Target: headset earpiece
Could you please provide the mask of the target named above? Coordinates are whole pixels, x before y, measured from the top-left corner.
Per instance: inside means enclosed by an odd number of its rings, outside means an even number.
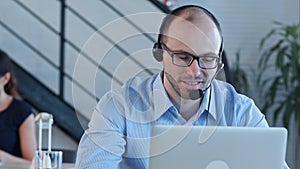
[[[152,50],[153,56],[156,60],[160,62],[161,61],[163,60],[163,52],[160,44],[156,42],[154,45]]]
[[[219,63],[218,67],[218,71],[219,70],[223,69],[224,65],[224,63]]]

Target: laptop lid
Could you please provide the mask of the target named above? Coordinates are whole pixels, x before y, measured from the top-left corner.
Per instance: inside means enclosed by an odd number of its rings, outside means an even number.
[[[243,127],[220,127],[212,126],[208,127],[198,126],[182,126],[178,125],[172,126],[163,126],[159,125],[152,128],[149,165],[149,169],[232,169],[283,169],[284,167],[285,156],[287,136],[287,130],[284,128],[265,128]]]

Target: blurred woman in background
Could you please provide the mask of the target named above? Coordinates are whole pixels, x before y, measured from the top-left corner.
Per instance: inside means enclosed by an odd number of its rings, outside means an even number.
[[[13,66],[11,61],[8,55],[4,51],[0,50],[0,162],[21,162],[30,160],[31,161],[34,155],[36,148],[35,128],[34,119],[34,115],[31,106],[24,101],[20,100],[16,98],[17,92],[15,88],[16,82],[13,71]]]

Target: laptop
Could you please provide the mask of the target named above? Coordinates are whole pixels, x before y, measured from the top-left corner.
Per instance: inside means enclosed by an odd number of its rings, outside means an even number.
[[[273,127],[267,128],[241,127],[194,126],[182,126],[178,125],[168,126],[159,125],[152,128],[150,150],[149,169],[283,169],[284,167],[287,137],[287,130],[284,128],[277,128]]]

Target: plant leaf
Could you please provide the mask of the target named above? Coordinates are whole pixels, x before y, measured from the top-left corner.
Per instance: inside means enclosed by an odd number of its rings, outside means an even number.
[[[300,36],[299,38],[300,23],[292,25],[286,25],[280,22],[275,21],[274,23],[276,26],[262,38],[259,45],[261,52],[258,65],[258,73],[256,82],[261,89],[264,100],[262,111],[265,113],[271,110],[274,114],[273,118],[274,122],[278,121],[280,117],[284,126],[288,128],[290,121],[295,119],[298,130],[300,135]],[[270,68],[274,68],[274,75],[267,75],[267,69],[270,73]]]
[[[260,40],[259,48],[262,49],[264,45],[266,40],[270,38],[276,31],[276,29],[273,29],[269,32],[268,32],[266,36],[262,38],[261,42]]]

